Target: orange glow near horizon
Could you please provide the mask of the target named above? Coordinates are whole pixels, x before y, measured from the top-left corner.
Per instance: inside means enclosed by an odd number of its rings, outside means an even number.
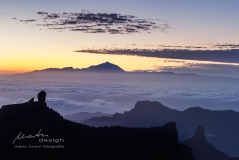
[[[15,74],[28,72],[28,70],[0,70],[0,74]]]
[[[0,64],[0,75],[7,74],[14,74],[30,72],[36,70],[42,70],[48,68],[59,68],[70,67],[82,69],[80,68],[86,68],[92,65],[98,65],[107,61],[111,63],[116,64],[124,70],[129,72],[137,70],[154,70],[158,71],[163,70],[164,67],[175,67],[175,68],[186,65],[184,62],[192,63],[211,64],[227,64],[225,63],[205,61],[181,60],[177,59],[175,62],[174,59],[172,59],[145,57],[134,56],[120,55],[96,54],[75,52],[58,52],[58,54],[47,54],[48,52],[44,54],[27,54],[25,55],[15,54],[15,57],[11,56],[3,56],[4,60]],[[237,64],[228,64],[231,65],[239,65]],[[64,56],[67,54],[69,56]]]
[[[18,57],[13,60],[10,58],[6,59],[3,63],[0,64],[1,71],[0,69],[0,74],[7,74],[20,73],[27,72],[35,70],[40,70],[48,68],[62,68],[67,67],[80,68],[86,68],[92,65],[97,65],[103,63],[107,61],[109,62],[117,65],[126,71],[131,71],[140,69],[141,70],[145,70],[152,69],[155,64],[159,65],[159,62],[157,58],[140,57],[136,56],[116,55],[96,54],[82,53],[78,53],[75,52],[71,53],[67,53],[72,55],[66,57],[60,54],[56,57],[58,58],[53,57],[56,55],[49,55],[47,59],[44,57],[38,56],[31,57],[33,56],[29,56],[21,59],[21,61],[18,61]]]
[[[118,55],[96,54],[85,53],[73,52],[68,52],[64,53],[58,52],[58,54],[26,54],[26,56],[22,56],[19,54],[12,58],[12,56],[6,57],[4,62],[0,64],[1,71],[0,69],[0,74],[8,74],[28,72],[36,70],[40,70],[48,68],[62,68],[67,67],[80,68],[86,68],[92,65],[97,65],[103,63],[107,61],[117,65],[126,71],[143,70],[152,70],[154,66],[166,66],[165,62],[160,60],[159,58],[143,57],[136,56]],[[65,56],[66,53],[70,56]],[[19,61],[20,57],[22,59]]]
[[[82,69],[80,68],[86,68],[92,65],[97,65],[103,63],[107,61],[117,65],[123,69],[128,72],[138,70],[155,70],[160,71],[160,68],[169,67],[174,67],[176,68],[180,66],[185,65],[184,62],[194,63],[211,64],[225,64],[227,63],[222,63],[206,61],[182,60],[176,60],[176,62],[172,59],[159,58],[147,57],[132,56],[122,55],[95,54],[75,52],[62,52],[64,53],[59,52],[58,54],[27,54],[27,56],[16,55],[14,59],[10,56],[5,59],[0,65],[0,74],[10,74],[30,72],[36,70],[42,70],[48,68],[59,68],[70,67]],[[70,56],[65,56],[66,53]],[[20,56],[22,59],[19,61]]]

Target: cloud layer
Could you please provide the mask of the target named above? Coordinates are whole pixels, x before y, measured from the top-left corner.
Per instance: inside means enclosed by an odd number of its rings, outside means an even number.
[[[97,112],[110,113],[110,114],[118,112],[121,113],[125,111],[130,109],[125,107],[119,108],[117,108],[114,104],[113,102],[106,102],[105,100],[101,99],[96,99],[90,102],[80,102],[69,100],[67,100],[63,98],[50,98],[48,99],[47,100],[47,104],[52,108],[56,110],[61,114],[63,115],[76,113],[79,112],[90,112],[92,113]]]
[[[116,107],[113,102],[106,102],[105,100],[101,99],[96,99],[89,102],[81,102],[72,100],[68,100],[64,98],[47,98],[46,101],[48,106],[53,109],[60,113],[63,116],[68,114],[68,115],[80,112],[88,112],[92,113],[96,112],[100,112],[112,114],[117,112],[120,113],[124,112],[129,110],[130,109],[126,107],[118,108]],[[29,100],[22,98],[20,98],[13,102],[15,104],[24,103],[28,101]]]
[[[159,19],[140,19],[132,15],[124,15],[116,13],[93,13],[89,11],[84,11],[79,13],[67,13],[69,12],[59,13],[38,12],[36,13],[40,16],[40,20],[34,19],[20,20],[20,22],[28,23],[31,22],[36,22],[36,26],[43,26],[49,29],[54,30],[58,30],[62,31],[64,30],[71,31],[75,31],[87,33],[101,33],[120,34],[124,34],[143,33],[141,32],[149,33],[153,31],[157,31],[164,32],[169,28],[168,24],[164,21]]]
[[[0,98],[0,105],[15,103],[21,103],[26,102],[35,96],[35,101],[37,101],[37,95],[41,90],[45,90],[47,93],[47,102],[48,106],[54,109],[63,115],[75,113],[84,111],[89,112],[95,112],[99,111],[107,113],[123,112],[133,108],[136,102],[142,100],[148,100],[159,101],[168,106],[177,109],[184,109],[190,107],[199,106],[211,109],[233,109],[238,110],[239,101],[238,96],[238,79],[235,80],[226,78],[222,79],[214,77],[187,76],[170,74],[153,75],[146,74],[146,75],[131,77],[130,81],[90,81],[86,81],[79,79],[74,81],[69,77],[70,81],[48,80],[4,80],[0,81],[0,97],[5,97],[4,99]],[[11,88],[8,90],[3,88]],[[142,81],[137,81],[139,79]]]
[[[0,97],[0,108],[4,105],[6,105],[12,102],[10,99],[6,98]]]

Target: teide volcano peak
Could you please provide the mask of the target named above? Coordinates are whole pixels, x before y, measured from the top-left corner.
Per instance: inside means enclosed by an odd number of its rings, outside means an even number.
[[[82,69],[82,71],[95,72],[125,72],[124,70],[117,65],[111,63],[107,61],[107,62],[97,65],[94,65],[89,67],[85,69]]]

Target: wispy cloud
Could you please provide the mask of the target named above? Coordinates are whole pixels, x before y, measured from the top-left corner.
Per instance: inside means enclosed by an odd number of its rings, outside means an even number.
[[[20,20],[20,22],[34,22],[38,20],[35,19],[29,19],[25,20]]]
[[[113,113],[119,112],[121,113],[125,111],[130,109],[124,107],[122,108],[117,108],[114,104],[113,102],[108,102],[102,99],[96,99],[90,102],[80,102],[69,100],[62,98],[48,98],[47,101],[48,106],[56,110],[61,114],[63,115],[76,113],[79,112],[96,112]]]
[[[239,44],[232,44],[228,43],[222,44],[218,43],[213,46],[217,47],[221,49],[226,49],[224,48],[231,49],[238,49],[239,48]]]
[[[181,61],[173,60],[166,60],[166,62],[178,63],[180,65],[175,66],[171,65],[173,66],[155,66],[155,70],[157,71],[158,70],[167,72],[182,73],[193,73],[201,75],[218,76],[218,75],[222,76],[231,77],[237,77],[238,79],[239,71],[239,64],[223,63],[205,63],[195,62],[185,61],[179,60]]]
[[[90,102],[82,102],[70,100],[62,98],[47,98],[46,100],[48,107],[52,108],[57,111],[62,115],[73,114],[73,113],[84,112],[93,112],[91,113],[97,112],[110,113],[110,114],[118,112],[121,113],[127,110],[128,112],[129,108],[123,107],[122,108],[116,107],[114,103],[113,102],[109,102],[102,99],[97,99],[93,100]],[[24,103],[29,101],[23,98],[20,98],[13,102],[15,104]],[[0,100],[1,102],[1,97]]]
[[[166,32],[169,26],[165,21],[158,19],[140,19],[135,16],[131,15],[124,15],[116,13],[93,13],[89,11],[83,11],[79,13],[67,13],[69,12],[59,13],[37,12],[40,17],[38,21],[34,19],[20,20],[20,22],[33,22],[37,21],[37,26],[43,26],[49,29],[54,30],[60,30],[75,31],[87,33],[99,33],[122,34],[129,34],[146,32],[147,33],[154,31]]]

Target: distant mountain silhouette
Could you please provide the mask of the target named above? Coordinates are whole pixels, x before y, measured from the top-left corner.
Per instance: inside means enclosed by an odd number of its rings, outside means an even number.
[[[203,127],[199,126],[198,125],[197,131],[196,129],[195,135],[191,138],[187,140],[186,140],[181,144],[185,144],[191,147],[193,152],[193,157],[194,155],[195,160],[232,160],[234,159],[230,157],[224,153],[215,148],[214,146],[206,141],[205,132]]]
[[[81,70],[76,68],[75,70],[73,67],[65,67],[63,68],[49,68],[41,70],[36,70],[39,71],[78,71]]]
[[[29,72],[16,74],[6,75],[2,75],[3,78],[25,78],[30,79],[28,78],[45,79],[66,79],[70,80],[74,79],[93,80],[106,80],[123,81],[121,80],[128,81],[141,81],[145,82],[145,81],[149,82],[153,81],[154,82],[158,80],[167,81],[175,81],[176,78],[178,82],[179,81],[183,81],[196,82],[198,81],[203,82],[215,81],[220,82],[237,82],[238,78],[227,77],[219,76],[204,76],[196,74],[190,73],[185,73],[163,72],[140,71],[135,70],[130,72],[125,71],[117,65],[107,62],[97,65],[93,65],[87,68],[82,68],[82,69],[70,67],[58,68],[49,68],[41,70],[37,70]],[[111,73],[115,73],[114,77]],[[91,74],[84,74],[89,73]]]
[[[93,65],[87,68],[78,69],[78,68],[75,69],[72,67],[58,68],[49,68],[42,70],[39,71],[67,71],[74,72],[78,71],[83,72],[81,71],[86,72],[109,72],[124,73],[125,71],[123,69],[116,65],[109,62],[107,62],[97,65]]]
[[[111,127],[96,128],[69,121],[65,119],[55,111],[47,106],[48,105],[44,102],[46,93],[43,91],[38,94],[39,98],[39,102],[34,102],[34,98],[28,102],[21,104],[8,105],[4,106],[0,109],[0,141],[1,159],[60,159],[58,158],[65,159],[155,159],[178,160],[193,160],[191,148],[182,144],[178,144],[177,130],[175,122],[170,122],[163,125],[163,127],[143,128]],[[63,146],[65,148],[56,148]],[[47,149],[43,147],[52,147]]]
[[[104,116],[109,117],[113,115],[114,114],[110,114],[99,112],[92,113],[86,112],[81,112],[77,113],[69,115],[65,115],[64,118],[72,121],[80,123],[81,122],[88,119],[102,117]]]
[[[182,140],[188,139],[188,137],[192,137],[194,134],[194,128],[200,125],[205,127],[208,133],[207,140],[220,150],[233,157],[239,156],[239,140],[238,136],[239,130],[239,113],[231,110],[217,111],[212,111],[207,109],[203,109],[199,107],[195,107],[187,109],[183,111],[174,110],[167,107],[158,102],[144,101],[139,101],[131,111],[121,114],[117,113],[110,117],[93,118],[82,122],[84,124],[97,127],[102,126],[118,126],[116,125],[131,127],[148,127],[159,126],[171,121],[176,121],[179,134],[179,139]]]
[[[85,69],[82,69],[82,71],[93,72],[120,72],[118,73],[126,72],[118,66],[114,64],[107,62],[94,66],[91,66]]]

